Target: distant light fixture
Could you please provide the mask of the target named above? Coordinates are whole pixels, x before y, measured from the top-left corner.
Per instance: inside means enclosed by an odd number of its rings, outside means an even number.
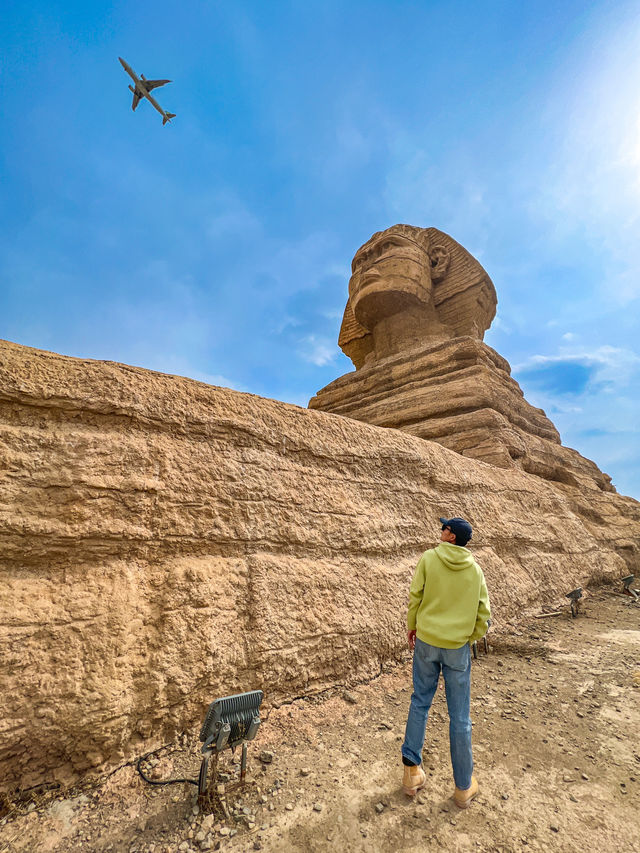
[[[487,633],[486,633],[482,638],[483,647],[485,655],[489,653],[489,649],[487,637]],[[478,659],[478,642],[477,640],[472,643],[472,650],[474,659]],[[491,624],[491,618],[487,622],[487,632]]]
[[[635,603],[640,601],[640,591],[636,589],[632,589],[631,586],[636,577],[632,574],[622,579],[623,585],[623,593],[628,596],[632,598],[631,604]]]
[[[582,597],[582,587],[573,590],[566,595],[567,598],[570,599],[571,613],[573,618],[577,617],[579,610],[579,601]]]
[[[199,799],[207,796],[207,787],[211,788],[217,780],[217,761],[220,752],[227,748],[234,750],[236,746],[242,745],[241,768],[240,781],[244,781],[246,773],[247,741],[254,739],[260,726],[259,710],[263,699],[263,691],[255,690],[220,698],[210,704],[200,732],[200,739],[203,743],[202,752],[203,757],[198,781]],[[208,771],[210,759],[214,759],[210,784],[207,783]]]

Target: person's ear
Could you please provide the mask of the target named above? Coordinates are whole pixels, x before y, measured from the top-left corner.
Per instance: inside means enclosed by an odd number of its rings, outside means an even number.
[[[431,264],[431,275],[432,281],[436,282],[442,280],[447,273],[450,262],[450,254],[447,248],[441,245],[437,245],[432,247],[429,253]]]

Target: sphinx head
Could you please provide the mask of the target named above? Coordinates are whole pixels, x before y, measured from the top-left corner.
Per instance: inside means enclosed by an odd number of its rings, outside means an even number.
[[[357,251],[352,263],[352,274],[349,284],[349,297],[355,319],[364,327],[372,331],[378,322],[394,314],[409,310],[434,309],[433,283],[444,278],[451,258],[445,246],[431,246],[426,230],[398,225],[376,234]]]
[[[420,228],[404,225],[397,225],[377,233],[358,250],[353,260],[348,299],[339,338],[339,345],[352,360],[357,368],[390,354],[414,347],[419,344],[468,334],[481,338],[493,319],[497,302],[492,282],[480,264],[448,235],[433,228]]]

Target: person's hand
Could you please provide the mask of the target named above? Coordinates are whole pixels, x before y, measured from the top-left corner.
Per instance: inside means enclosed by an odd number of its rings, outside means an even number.
[[[416,633],[417,635],[416,629],[407,631],[407,637],[408,643],[410,650],[414,650],[416,641]]]

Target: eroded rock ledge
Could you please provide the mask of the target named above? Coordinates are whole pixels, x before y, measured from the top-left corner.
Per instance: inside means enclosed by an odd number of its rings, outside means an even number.
[[[596,464],[576,451],[561,444],[559,433],[543,411],[527,402],[519,385],[511,376],[509,363],[489,346],[471,337],[461,337],[429,344],[391,356],[336,379],[310,400],[309,408],[339,414],[379,426],[395,428],[438,443],[463,455],[505,468],[517,468],[545,479],[589,489],[615,490],[608,475],[602,472]]]
[[[436,541],[439,515],[464,515],[476,525],[472,549],[485,569],[499,626],[532,601],[552,601],[576,585],[623,574],[639,552],[640,504],[619,495],[548,482],[519,471],[494,468],[408,434],[179,378],[112,363],[73,359],[0,341],[0,763],[0,788],[24,787],[55,778],[69,783],[91,769],[106,769],[200,723],[205,705],[219,695],[261,686],[271,702],[373,674],[404,648],[404,614],[409,576],[420,553]]]

